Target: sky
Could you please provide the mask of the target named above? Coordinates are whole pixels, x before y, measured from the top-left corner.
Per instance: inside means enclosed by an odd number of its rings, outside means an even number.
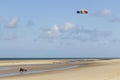
[[[0,0],[0,58],[32,58],[30,57],[37,58],[60,58],[79,57],[83,58],[88,57],[120,57],[120,35],[119,37],[120,31],[120,11],[119,6],[120,0]],[[87,10],[89,14],[77,14],[76,11],[80,10]]]

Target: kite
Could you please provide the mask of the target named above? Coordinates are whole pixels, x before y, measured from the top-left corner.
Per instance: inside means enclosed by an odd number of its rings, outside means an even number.
[[[81,11],[76,11],[77,14],[88,14],[88,11],[86,10],[79,10]]]

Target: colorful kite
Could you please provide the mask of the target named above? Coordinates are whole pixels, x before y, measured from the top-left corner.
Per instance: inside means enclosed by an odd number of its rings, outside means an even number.
[[[88,11],[86,10],[79,10],[81,11],[76,11],[78,15],[79,14],[88,14]]]

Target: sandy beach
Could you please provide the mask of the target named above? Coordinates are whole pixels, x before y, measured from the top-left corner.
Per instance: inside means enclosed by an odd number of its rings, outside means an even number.
[[[115,59],[111,60],[101,60],[85,61],[77,61],[61,60],[31,60],[25,61],[27,60],[23,61],[22,60],[20,61],[0,61],[0,66],[13,66],[14,64],[14,67],[22,65],[22,67],[26,67],[27,69],[32,71],[33,70],[42,70],[58,68],[72,66],[77,65],[77,67],[67,69],[55,70],[48,71],[40,73],[28,74],[15,75],[15,76],[0,77],[0,80],[120,80],[120,59]],[[19,72],[17,68],[12,70],[0,70],[0,74],[5,72],[6,71],[7,74],[7,71],[10,72]],[[35,65],[37,64],[41,64],[44,66]],[[32,66],[30,64],[36,64]],[[43,65],[45,64],[50,64],[48,65]],[[81,65],[83,64],[83,66],[79,66]],[[27,64],[28,66],[25,65]],[[55,65],[53,66],[50,65]]]

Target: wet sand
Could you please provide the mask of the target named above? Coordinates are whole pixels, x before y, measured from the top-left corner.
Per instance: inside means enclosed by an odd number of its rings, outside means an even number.
[[[30,70],[39,70],[61,68],[70,66],[74,66],[77,65],[77,67],[66,69],[46,71],[46,72],[30,74],[24,74],[13,76],[4,77],[0,77],[0,80],[33,80],[31,79],[38,80],[120,80],[120,60],[118,59],[115,59],[111,60],[104,60],[88,61],[77,61],[61,60],[56,60],[59,62],[55,62],[57,61],[55,60],[50,61],[50,64],[48,59],[47,65],[46,62],[43,66],[33,65],[31,67],[30,63],[29,66],[24,64],[21,65],[24,67],[30,68],[28,69]],[[33,63],[31,62],[33,61],[29,61],[28,60],[27,65],[28,63],[29,62]],[[17,66],[21,66],[18,64],[14,65]],[[13,70],[9,70],[7,71],[12,71],[14,72]],[[1,73],[4,73],[4,69],[3,72],[0,72]],[[9,65],[4,65],[7,66],[11,66]],[[25,62],[24,60],[24,63],[27,63]],[[38,60],[39,64],[41,61],[39,62]],[[82,65],[84,66],[79,66]],[[17,70],[14,71],[16,72]],[[4,66],[3,64],[2,66]],[[55,66],[52,66],[53,65]]]

